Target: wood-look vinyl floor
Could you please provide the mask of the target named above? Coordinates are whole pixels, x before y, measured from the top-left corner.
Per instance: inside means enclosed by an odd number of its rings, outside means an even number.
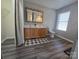
[[[71,47],[72,47],[72,43],[69,42],[65,40],[61,39],[57,37],[55,38],[48,38],[46,39],[50,41],[45,43],[35,45],[27,46],[16,47],[14,43],[13,44],[13,39],[11,42],[11,39],[9,44],[9,39],[7,42],[7,39],[5,44],[5,41],[2,45],[2,49],[1,47],[2,53],[2,55],[3,59],[69,59],[69,57],[64,53],[64,49],[65,50]]]

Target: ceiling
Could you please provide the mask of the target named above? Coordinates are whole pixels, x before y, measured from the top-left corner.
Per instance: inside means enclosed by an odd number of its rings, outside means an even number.
[[[44,7],[55,9],[58,9],[68,5],[73,3],[77,1],[78,0],[24,0],[26,1],[40,5]]]

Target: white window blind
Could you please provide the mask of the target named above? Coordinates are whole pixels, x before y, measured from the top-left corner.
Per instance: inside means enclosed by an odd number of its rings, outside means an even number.
[[[66,31],[67,29],[68,22],[70,14],[70,11],[66,11],[68,12],[61,13],[58,15],[57,24],[57,28],[56,26],[57,30],[59,30]]]

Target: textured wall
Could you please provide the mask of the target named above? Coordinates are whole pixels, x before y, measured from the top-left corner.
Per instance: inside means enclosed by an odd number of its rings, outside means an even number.
[[[70,11],[70,16],[68,24],[67,31],[63,31],[57,30],[55,28],[56,33],[60,35],[73,41],[77,39],[78,33],[78,8],[77,3],[77,2],[70,5],[65,7],[58,10],[57,11],[57,15],[60,13],[68,11]]]

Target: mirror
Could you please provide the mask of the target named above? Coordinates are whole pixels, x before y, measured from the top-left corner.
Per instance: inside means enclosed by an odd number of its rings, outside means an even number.
[[[29,8],[25,8],[25,12],[24,10],[25,16],[25,22],[43,22],[43,12],[38,10]]]

